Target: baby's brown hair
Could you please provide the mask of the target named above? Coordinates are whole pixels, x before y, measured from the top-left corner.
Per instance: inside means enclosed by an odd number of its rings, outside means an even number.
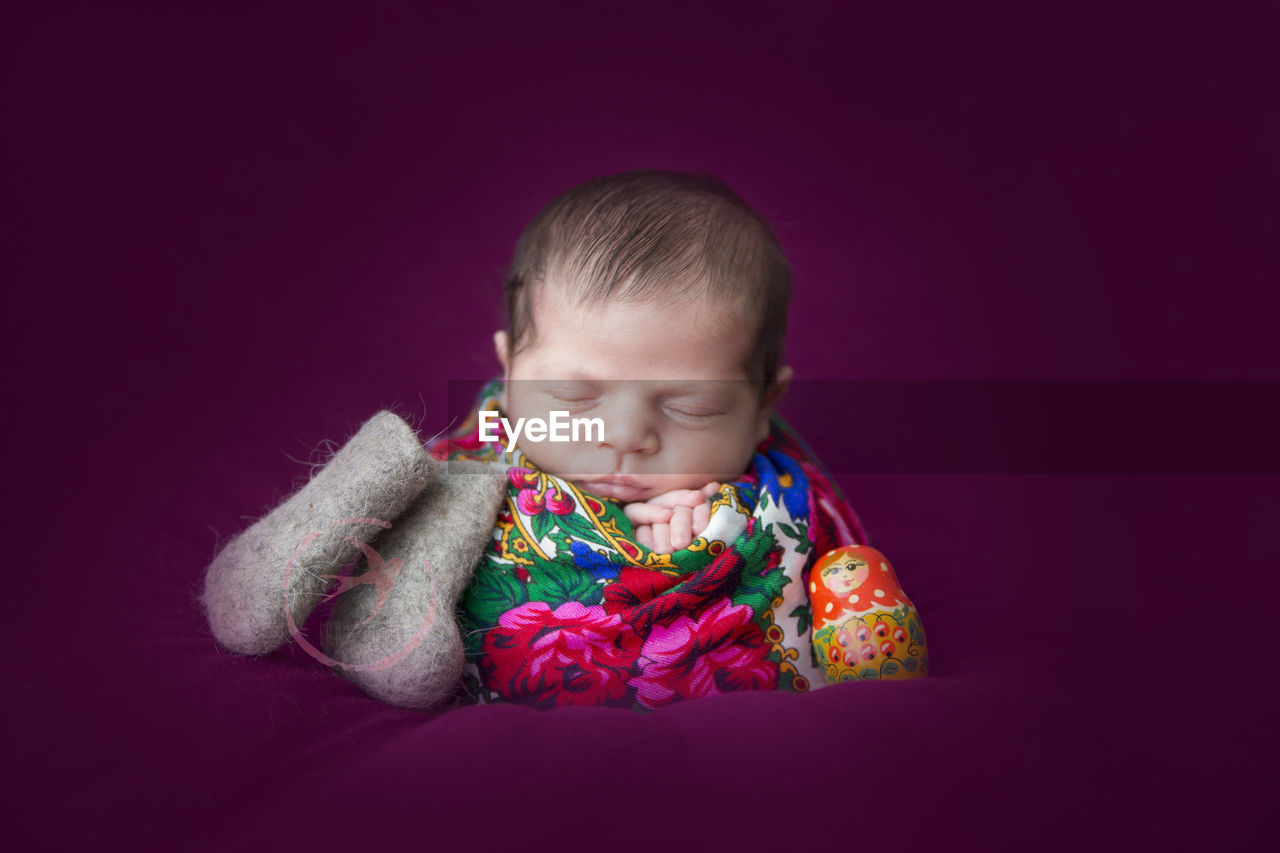
[[[781,361],[792,282],[791,268],[770,225],[721,180],[711,175],[644,169],[594,179],[568,190],[540,211],[521,234],[503,287],[510,345],[513,355],[535,335],[531,306],[534,289],[553,277],[575,288],[575,296],[587,302],[609,298],[654,298],[690,294],[704,295],[724,302],[758,324],[748,370],[767,389],[775,381]]]

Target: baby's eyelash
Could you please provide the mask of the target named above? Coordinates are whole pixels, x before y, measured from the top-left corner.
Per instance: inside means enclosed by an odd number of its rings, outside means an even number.
[[[567,387],[565,388],[551,388],[545,389],[544,393],[553,399],[560,400],[566,402],[583,402],[597,399],[599,395],[591,390]]]
[[[672,407],[668,407],[668,411],[682,417],[697,419],[704,419],[717,416],[724,413],[717,411],[692,411],[680,409]]]
[[[571,413],[578,413],[586,411],[593,408],[598,404],[598,397],[566,397],[553,394],[550,395],[556,406]]]

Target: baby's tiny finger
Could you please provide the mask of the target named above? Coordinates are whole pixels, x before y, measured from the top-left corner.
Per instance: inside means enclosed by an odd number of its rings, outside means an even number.
[[[670,526],[666,523],[656,523],[652,525],[652,533],[653,543],[650,547],[653,551],[663,554],[670,553],[672,549],[671,545]]]
[[[700,491],[688,490],[674,490],[652,498],[650,502],[662,506],[674,508],[682,506],[691,508],[706,499]]]
[[[701,494],[707,497],[712,497],[719,493],[722,488],[722,484],[718,482],[713,481],[700,489]]]
[[[687,507],[678,507],[673,512],[669,526],[672,550],[686,549],[692,541],[692,511]]]
[[[709,524],[711,509],[709,503],[703,503],[692,509],[692,531],[693,535],[701,535],[705,530]]]
[[[634,535],[637,543],[646,548],[653,550],[653,539],[650,526],[647,524],[642,524],[634,527]]]
[[[624,512],[633,524],[651,524],[657,522],[666,522],[670,520],[672,509],[665,507],[657,506],[647,503],[631,503],[624,506]]]

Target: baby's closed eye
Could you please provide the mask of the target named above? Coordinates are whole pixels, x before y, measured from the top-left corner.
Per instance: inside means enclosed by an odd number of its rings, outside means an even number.
[[[694,421],[708,420],[727,414],[731,408],[730,404],[715,397],[695,396],[693,397],[673,397],[663,401],[663,410],[673,417]]]
[[[678,421],[684,421],[692,423],[702,423],[723,415],[724,411],[694,407],[678,406],[669,406],[664,409],[669,416]]]
[[[589,408],[597,403],[600,397],[599,391],[588,386],[575,384],[561,386],[555,386],[545,389],[543,393],[555,403],[562,407],[572,411],[580,411]]]

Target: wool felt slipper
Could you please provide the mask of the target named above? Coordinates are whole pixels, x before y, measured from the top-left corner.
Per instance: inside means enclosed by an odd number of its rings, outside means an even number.
[[[290,498],[227,542],[208,567],[202,599],[214,637],[226,648],[243,654],[264,655],[280,647],[304,623],[340,570],[411,505],[435,476],[440,465],[428,455],[415,431],[397,414],[385,409],[374,415]]]
[[[441,462],[439,473],[391,528],[380,534],[349,587],[339,598],[324,633],[326,654],[341,674],[372,696],[393,705],[424,710],[440,705],[454,695],[464,670],[464,648],[454,612],[493,533],[494,519],[508,491],[505,467],[470,461]]]

